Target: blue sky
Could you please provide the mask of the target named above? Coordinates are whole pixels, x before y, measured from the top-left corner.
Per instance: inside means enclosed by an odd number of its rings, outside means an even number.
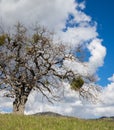
[[[67,115],[80,117],[85,118],[94,118],[102,116],[110,116],[114,115],[114,77],[113,73],[114,73],[113,59],[114,51],[113,52],[114,46],[114,35],[113,37],[114,31],[114,10],[113,6],[114,4],[114,0],[85,0],[85,2],[82,0],[0,0],[0,21],[5,25],[11,26],[15,24],[18,20],[29,27],[37,22],[41,25],[45,26],[51,31],[55,31],[57,38],[59,37],[66,45],[70,45],[74,48],[76,46],[81,44],[86,46],[89,52],[87,56],[87,61],[83,64],[78,63],[74,61],[67,61],[64,63],[68,68],[80,73],[84,75],[96,73],[100,79],[97,83],[101,86],[104,87],[103,92],[100,96],[100,100],[104,101],[97,104],[91,104],[87,103],[85,104],[79,99],[78,94],[70,89],[68,84],[65,84],[66,88],[65,89],[65,95],[63,100],[54,104],[54,105],[50,104],[46,101],[42,102],[42,96],[35,91],[30,94],[28,101],[26,105],[25,113],[28,114],[45,111],[51,111],[56,112]],[[2,97],[4,92],[0,92],[0,112],[12,111],[12,104],[13,100]],[[98,25],[96,27],[95,21]],[[78,3],[77,1],[81,2],[83,3]],[[103,41],[102,43],[101,38]],[[75,26],[71,25],[77,25]]]
[[[114,33],[114,0],[103,0],[105,1],[99,0],[86,0],[86,7],[85,12],[90,15],[93,19],[95,21],[98,23],[97,28],[97,29],[99,33],[99,37],[103,39],[103,45],[106,47],[107,51],[106,58],[105,56],[104,66],[99,69],[98,73],[101,78],[102,79],[98,82],[103,86],[106,86],[108,82],[107,78],[112,76],[112,75],[114,72],[114,59],[113,61],[114,55],[114,35],[113,37]]]

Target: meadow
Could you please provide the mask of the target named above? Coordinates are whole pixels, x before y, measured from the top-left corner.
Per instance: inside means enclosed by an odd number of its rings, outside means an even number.
[[[96,120],[87,120],[75,118],[69,117],[59,117],[41,116],[24,116],[8,114],[0,114],[0,130],[114,130],[114,120]]]

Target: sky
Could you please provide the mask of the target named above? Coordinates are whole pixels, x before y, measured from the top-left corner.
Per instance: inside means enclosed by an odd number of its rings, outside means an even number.
[[[32,92],[27,102],[26,107],[25,113],[28,114],[45,111],[51,111],[56,112],[67,115],[84,118],[96,118],[102,116],[113,116],[114,114],[114,72],[113,61],[114,37],[112,36],[114,33],[114,25],[113,27],[114,19],[113,9],[114,1],[112,0],[107,0],[103,1],[97,0],[74,0],[31,0],[0,0],[0,22],[4,24],[4,25],[8,25],[12,26],[18,21],[19,21],[25,24],[29,27],[37,22],[41,25],[45,26],[51,31],[55,31],[56,33],[55,42],[58,38],[63,41],[66,46],[72,46],[73,49],[80,44],[86,47],[88,51],[88,56],[84,64],[80,64],[74,61],[74,62],[69,61],[65,61],[64,65],[69,68],[84,75],[91,74],[96,74],[98,78],[97,84],[103,88],[103,91],[99,98],[103,101],[96,104],[92,104],[87,102],[86,103],[81,101],[77,93],[69,89],[69,85],[65,84],[66,88],[65,90],[65,94],[64,98],[60,102],[56,102],[53,104],[48,103],[38,92]],[[6,97],[2,98],[3,92],[0,95],[0,112],[10,112],[12,109],[12,102],[13,100],[5,98]]]
[[[114,30],[114,25],[113,27],[114,19],[114,7],[113,9],[114,1],[112,0],[107,0],[103,1],[95,0],[96,1],[90,0],[86,0],[86,7],[85,12],[91,16],[93,20],[97,21],[98,25],[97,29],[100,37],[103,39],[103,43],[102,44],[106,47],[107,51],[106,57],[105,58],[103,67],[99,69],[99,73],[98,71],[100,78],[101,76],[101,80],[99,82],[102,86],[106,86],[108,82],[107,78],[111,76],[113,74],[114,70],[114,68],[113,63],[114,63],[113,59],[114,51],[113,52],[114,46],[114,36],[113,38]]]

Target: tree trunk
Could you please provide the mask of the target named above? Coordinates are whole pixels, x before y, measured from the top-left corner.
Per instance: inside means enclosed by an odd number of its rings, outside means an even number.
[[[20,96],[16,97],[14,102],[13,103],[13,113],[15,114],[19,114],[23,115],[24,114],[25,106],[27,100],[27,96],[23,95],[25,96]]]

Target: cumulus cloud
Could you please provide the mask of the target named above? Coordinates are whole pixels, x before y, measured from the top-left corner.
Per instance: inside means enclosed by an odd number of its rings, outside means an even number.
[[[107,78],[111,81],[108,85],[107,83],[107,86],[103,88],[103,92],[101,96],[101,99],[102,101],[97,108],[96,106],[96,109],[95,109],[98,115],[101,116],[113,116],[114,114],[114,99],[113,101],[114,97],[114,82],[113,77],[114,79],[114,73],[113,76],[109,78]]]
[[[1,91],[0,94],[0,113],[4,113],[8,112],[8,113],[12,111],[12,106],[13,108],[12,103],[13,100],[9,98],[5,97],[3,97],[5,92],[6,91]]]
[[[109,81],[114,82],[114,75],[113,73],[112,77],[108,78]]]
[[[72,28],[67,28],[69,29],[65,32],[61,32],[63,31],[59,32],[58,36],[59,34],[61,38],[63,42],[64,42],[73,47],[74,47],[80,44],[84,44],[84,42],[86,42],[97,37],[97,35],[98,35],[96,31],[96,27],[92,27],[88,25],[89,26],[84,27],[86,26],[80,26]]]
[[[2,0],[0,3],[0,15],[2,19],[6,21],[6,23],[15,24],[15,22],[20,21],[21,21],[26,24],[32,24],[36,22],[40,22],[39,23],[53,29],[55,28],[58,29],[62,28],[63,25],[64,27],[64,23],[67,17],[67,16],[70,12],[74,12],[77,5],[76,3],[75,5],[73,0],[69,0],[66,2],[63,0],[31,0],[17,0],[19,1],[12,0],[6,1],[8,0]],[[63,6],[64,4],[64,8],[63,10]]]
[[[77,107],[83,106],[81,101],[79,99],[78,93],[76,94],[77,93],[69,89],[70,86],[67,83],[63,94],[58,102],[54,102],[54,104],[51,104],[44,99],[41,95],[36,92],[33,92],[29,97],[29,102],[27,102],[26,107],[26,112],[24,113],[29,114],[36,112],[34,113],[45,111],[51,111],[63,114],[64,115],[69,115],[69,116],[74,114],[74,107],[76,112],[77,109]],[[32,103],[35,102],[32,106],[31,106],[31,102]],[[75,114],[74,116],[76,116],[77,111]],[[31,108],[32,107],[32,110]]]
[[[113,81],[114,75],[110,78],[109,79],[111,80],[111,84],[110,82],[104,89],[103,94],[103,99],[105,102],[106,105],[107,103],[113,106],[114,104],[114,100],[113,102],[114,96],[114,79]]]
[[[88,71],[89,71],[94,74],[99,67],[103,66],[104,62],[104,60],[106,53],[106,49],[103,45],[102,47],[101,41],[103,41],[97,38],[95,38],[95,40],[94,38],[88,46],[88,50],[89,49],[91,55],[89,59],[89,66]]]

